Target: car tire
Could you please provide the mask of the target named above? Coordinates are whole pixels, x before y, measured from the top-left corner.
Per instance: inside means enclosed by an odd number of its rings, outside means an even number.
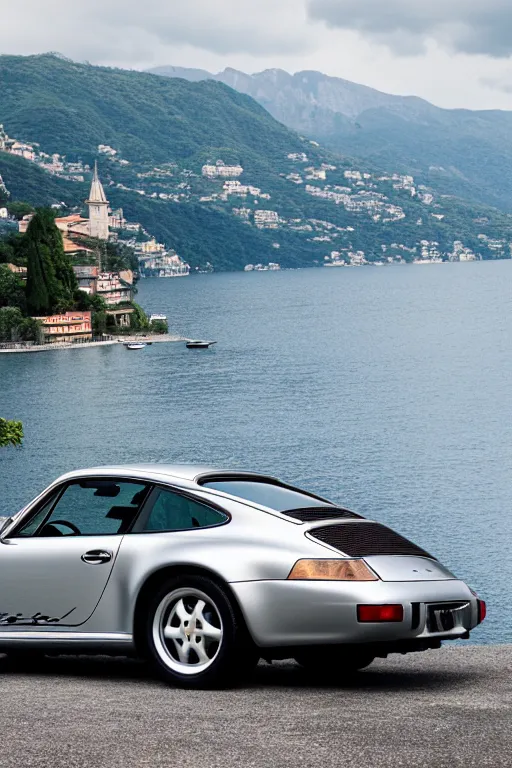
[[[149,602],[146,615],[145,640],[147,655],[160,676],[167,682],[183,688],[218,688],[231,687],[241,681],[248,670],[257,664],[259,655],[249,635],[238,608],[226,589],[207,577],[184,574],[167,579],[156,591]]]
[[[363,651],[362,652],[352,651],[348,653],[343,651],[343,649],[338,647],[322,647],[318,648],[306,648],[300,652],[296,653],[295,660],[298,664],[309,672],[325,676],[334,677],[347,676],[369,666],[376,659],[372,655]]]

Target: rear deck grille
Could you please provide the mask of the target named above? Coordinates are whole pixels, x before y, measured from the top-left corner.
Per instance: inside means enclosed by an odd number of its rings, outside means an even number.
[[[419,547],[387,527],[379,523],[369,522],[360,522],[326,526],[310,530],[309,534],[316,539],[335,548],[351,557],[364,557],[374,555],[407,555],[427,557],[431,558],[432,556]]]
[[[283,512],[286,516],[304,522],[312,522],[333,519],[362,519],[360,515],[343,508],[335,507],[319,507],[315,508],[310,508],[296,509]]]

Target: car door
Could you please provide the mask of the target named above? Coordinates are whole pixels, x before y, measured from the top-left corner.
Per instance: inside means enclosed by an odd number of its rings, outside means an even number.
[[[18,626],[29,627],[56,626],[70,627],[82,625],[93,613],[109,580],[124,533],[130,528],[145,500],[150,489],[148,484],[117,478],[83,478],[62,486],[44,500],[20,522],[7,539],[0,540],[0,632]]]

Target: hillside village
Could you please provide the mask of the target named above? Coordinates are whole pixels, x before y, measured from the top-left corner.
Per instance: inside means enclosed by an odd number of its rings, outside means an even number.
[[[471,244],[456,239],[444,244],[427,235],[435,224],[444,222],[450,216],[449,199],[435,196],[431,190],[416,183],[413,175],[372,173],[364,169],[348,166],[346,162],[314,164],[307,151],[288,153],[282,160],[287,171],[278,174],[290,189],[300,190],[311,202],[308,207],[313,211],[320,202],[323,214],[305,218],[287,215],[286,207],[271,192],[252,182],[242,163],[231,163],[214,156],[195,171],[174,160],[158,165],[135,163],[124,158],[116,147],[100,144],[97,151],[107,183],[107,191],[120,191],[145,198],[183,204],[196,204],[227,212],[246,225],[275,236],[272,247],[278,253],[286,233],[292,233],[311,247],[312,263],[329,267],[401,263],[433,263],[445,261],[471,261],[488,258],[511,258],[511,242],[505,238],[495,238],[482,231]],[[121,209],[109,209],[109,237],[136,250],[140,276],[187,276],[191,267],[166,243],[158,242],[140,223],[127,221]],[[0,151],[21,157],[48,173],[71,182],[84,182],[92,172],[91,166],[81,161],[68,162],[64,155],[46,153],[38,144],[9,137],[0,125]],[[68,235],[80,234],[81,221],[69,221]],[[213,260],[202,265],[199,271],[211,271],[216,267]],[[317,143],[304,139],[305,149],[318,147]],[[406,221],[408,228],[406,238],[400,226]],[[371,242],[370,248],[361,246],[361,239]],[[411,240],[411,223],[418,235]],[[8,215],[5,209],[0,211],[0,217]],[[489,223],[485,217],[480,222],[485,225]]]
[[[120,243],[118,235],[126,225],[121,211],[111,211],[95,164],[88,198],[85,202],[89,212],[88,218],[78,214],[54,217],[48,210],[26,214],[18,222],[18,234],[28,237],[31,230],[31,222],[43,213],[49,213],[52,228],[61,239],[61,252],[70,270],[77,293],[66,300],[76,305],[72,309],[28,317],[25,322],[27,332],[20,332],[23,321],[18,309],[7,306],[5,313],[19,312],[7,319],[8,328],[3,328],[2,336],[11,336],[15,346],[21,340],[29,339],[43,344],[93,342],[95,332],[102,344],[110,337],[105,331],[120,333],[137,330],[151,330],[161,333],[167,330],[166,318],[161,315],[148,317],[134,302],[136,277],[140,274],[127,267],[116,270],[106,268],[108,244]],[[139,244],[143,254],[138,256],[139,270],[151,270],[154,262],[166,260],[163,269],[174,269],[178,275],[188,274],[188,265],[184,265],[176,255],[170,256],[153,240],[146,240]],[[12,273],[16,280],[12,285],[12,290],[28,292],[36,277],[33,272],[31,277],[29,256],[27,266],[12,263],[0,264],[1,269]],[[0,217],[5,218],[5,209],[0,209]],[[140,225],[131,225],[134,230],[140,231]],[[28,296],[22,305],[29,304]],[[0,187],[5,188],[0,176]],[[88,309],[78,306],[85,303]]]
[[[96,165],[94,171],[91,192],[87,204],[93,201],[93,193],[100,196],[99,206],[104,206],[108,214],[100,224],[95,223],[94,218],[84,219],[79,213],[57,219],[58,226],[64,232],[64,247],[66,252],[74,256],[87,254],[88,249],[80,243],[80,239],[87,236],[119,243],[133,249],[138,260],[138,272],[140,276],[176,277],[189,276],[190,266],[172,250],[157,241],[140,223],[127,221],[121,209],[111,210],[98,177]],[[11,138],[7,134],[4,128],[0,123],[0,151],[20,157],[33,163],[46,172],[69,181],[84,183],[91,173],[91,167],[81,161],[71,163],[59,154],[49,155],[41,151],[37,144],[31,144]],[[115,152],[109,147],[100,145],[97,153],[115,156]],[[31,217],[27,215],[19,226],[19,232],[25,232]],[[8,213],[6,208],[0,208],[0,218],[7,218]],[[8,192],[0,175],[0,187]]]

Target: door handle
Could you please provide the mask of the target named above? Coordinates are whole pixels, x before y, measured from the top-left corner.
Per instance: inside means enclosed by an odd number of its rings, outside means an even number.
[[[99,564],[103,564],[111,561],[112,557],[112,552],[101,550],[93,550],[85,553],[81,556],[81,560],[85,563],[94,565]]]

